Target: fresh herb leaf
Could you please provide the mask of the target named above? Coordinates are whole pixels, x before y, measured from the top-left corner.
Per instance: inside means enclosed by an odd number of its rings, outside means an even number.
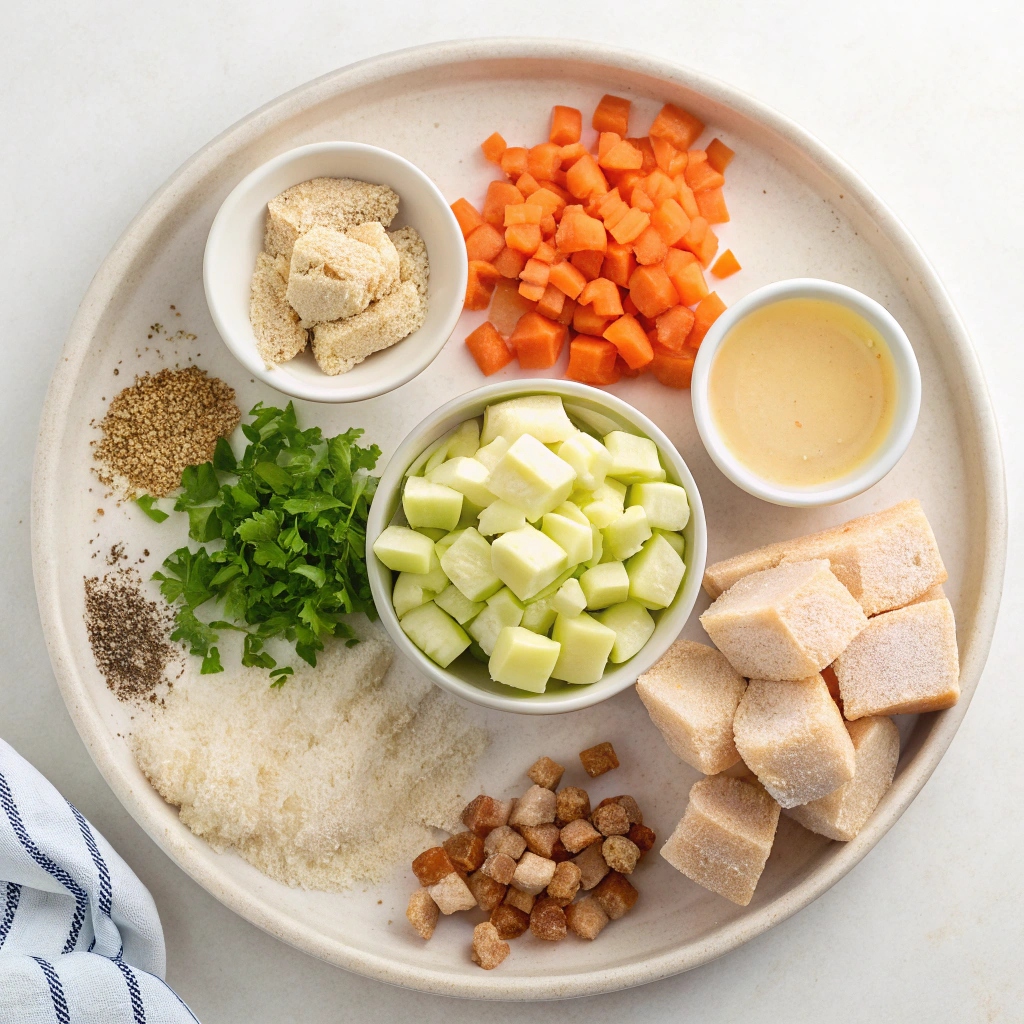
[[[169,518],[169,514],[156,506],[156,498],[147,494],[143,494],[135,499],[136,503],[149,518],[158,523],[162,522]]]

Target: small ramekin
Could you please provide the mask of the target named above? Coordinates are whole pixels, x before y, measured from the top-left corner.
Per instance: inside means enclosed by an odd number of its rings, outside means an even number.
[[[692,373],[691,395],[694,418],[700,436],[715,465],[736,485],[754,496],[775,504],[794,507],[815,507],[835,504],[856,496],[880,481],[899,461],[910,442],[917,423],[921,398],[921,383],[919,367],[909,339],[895,318],[877,301],[850,287],[821,279],[799,278],[770,284],[754,291],[725,311],[714,324],[701,344]],[[855,311],[876,329],[886,343],[892,356],[896,379],[897,403],[889,433],[877,450],[866,462],[848,475],[826,484],[806,488],[788,487],[763,478],[739,461],[722,439],[709,408],[708,389],[709,377],[718,349],[732,328],[752,312],[779,301],[800,298],[833,301]]]
[[[365,144],[335,141],[309,145],[286,151],[251,172],[226,197],[211,226],[204,257],[204,287],[211,316],[228,349],[251,374],[277,390],[294,397],[318,402],[345,403],[370,399],[393,390],[422,372],[437,356],[452,333],[462,310],[469,267],[462,232],[443,194],[425,173],[398,154]],[[413,226],[425,241],[429,260],[428,309],[423,326],[400,342],[367,358],[345,373],[331,377],[320,370],[309,349],[296,358],[277,365],[267,364],[259,354],[249,316],[251,281],[258,253],[262,250],[268,202],[290,186],[318,177],[347,177],[392,187],[400,197],[398,214],[390,227]]]

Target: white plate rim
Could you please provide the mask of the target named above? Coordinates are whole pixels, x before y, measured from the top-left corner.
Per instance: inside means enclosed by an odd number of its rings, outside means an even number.
[[[376,56],[336,70],[270,101],[210,141],[170,177],[126,228],[93,279],[75,317],[44,402],[34,464],[32,492],[32,552],[37,601],[53,669],[71,717],[98,769],[125,808],[167,855],[218,900],[263,930],[317,957],[376,980],[441,995],[510,1000],[568,998],[631,988],[686,971],[723,955],[804,908],[849,872],[893,825],[930,777],[963,719],[986,660],[998,614],[1007,544],[1006,486],[996,420],[977,354],[942,282],[908,229],[858,175],[804,128],[745,93],[704,74],[646,54],[585,41],[520,38],[437,42]],[[939,715],[913,765],[900,774],[885,803],[853,842],[832,846],[818,869],[777,899],[695,942],[648,960],[570,976],[502,977],[500,972],[458,976],[396,963],[384,956],[356,950],[289,918],[206,865],[191,863],[183,838],[166,829],[149,806],[161,799],[148,786],[143,794],[117,768],[108,729],[89,701],[60,613],[57,563],[50,540],[58,530],[60,481],[56,446],[65,433],[68,397],[88,353],[89,340],[121,281],[123,270],[152,239],[166,208],[178,202],[195,181],[261,133],[301,112],[340,94],[406,74],[463,62],[512,59],[574,61],[605,65],[655,78],[689,89],[761,123],[808,157],[858,201],[916,275],[920,288],[946,328],[977,421],[985,502],[983,564],[973,632],[962,644],[962,700]]]

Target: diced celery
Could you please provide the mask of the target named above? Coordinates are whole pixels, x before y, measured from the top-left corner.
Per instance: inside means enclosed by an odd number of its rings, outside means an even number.
[[[474,456],[479,461],[490,471],[507,451],[511,444],[503,437],[497,437],[486,445],[478,449]]]
[[[624,662],[640,651],[650,638],[655,629],[655,621],[644,607],[635,601],[629,600],[614,605],[594,616],[602,623],[615,631],[616,639],[610,654],[610,660],[617,664]]]
[[[559,615],[571,617],[582,613],[586,607],[587,601],[578,579],[570,577],[559,589],[552,598],[552,606]]]
[[[425,573],[430,570],[433,545],[429,538],[407,527],[391,525],[385,528],[374,542],[373,547],[374,553],[387,568],[401,572]]]
[[[497,499],[480,513],[477,527],[480,533],[486,536],[491,536],[508,532],[524,527],[527,523],[525,513],[520,509],[501,499]]]
[[[402,501],[406,519],[412,528],[435,528],[452,531],[457,525],[462,511],[463,494],[453,489],[418,476],[413,476],[406,480]]]
[[[685,527],[689,519],[690,511],[686,492],[681,486],[663,481],[654,481],[632,484],[629,495],[629,506],[639,505],[644,507],[650,527],[669,531],[679,531]]]
[[[540,634],[519,626],[504,627],[499,634],[489,661],[489,671],[493,680],[510,686],[538,693],[544,692],[552,671],[559,657],[560,648],[559,644]]]
[[[641,550],[644,543],[651,537],[652,533],[646,519],[646,515],[642,506],[632,506],[617,519],[603,530],[605,553],[611,555],[613,559],[622,561]]]
[[[454,584],[450,584],[434,598],[435,603],[463,626],[481,612],[485,607],[484,602],[470,602]]]
[[[542,516],[542,531],[565,551],[569,565],[575,565],[588,560],[593,556],[593,533],[589,523],[583,524],[553,512]]]
[[[648,608],[655,609],[667,607],[675,597],[685,572],[685,564],[664,536],[659,534],[647,541],[640,552],[629,559],[626,567],[630,580],[629,597]]]
[[[482,601],[500,589],[502,582],[492,569],[492,558],[491,545],[471,526],[463,531],[456,541],[441,555],[440,562],[447,576],[466,598],[473,602]]]
[[[395,582],[392,593],[392,601],[396,615],[400,618],[409,611],[433,599],[434,593],[428,590],[419,582],[423,577],[418,574],[400,573]]]
[[[529,434],[543,444],[561,441],[572,435],[576,429],[567,416],[560,397],[556,395],[534,395],[515,398],[489,406],[485,411],[481,443],[486,444],[499,436],[504,437],[511,445],[523,435]]]
[[[522,621],[524,613],[524,606],[506,586],[486,600],[486,606],[472,621],[467,628],[468,632],[488,656],[493,653],[494,645],[501,630],[507,626],[518,626]]]
[[[587,685],[598,681],[602,676],[616,638],[615,632],[586,613],[570,617],[558,614],[552,632],[552,639],[560,645],[560,653],[552,673],[553,677],[577,685]]]
[[[409,611],[400,621],[403,630],[417,647],[444,669],[470,646],[470,639],[458,623],[431,601]]]
[[[626,600],[628,596],[630,580],[624,564],[620,561],[613,561],[594,566],[586,571],[580,578],[580,585],[586,600],[586,606],[588,610],[602,609]]]
[[[612,463],[611,455],[602,443],[587,433],[578,432],[558,445],[557,454],[575,469],[577,476],[577,485],[590,491],[602,484]]]
[[[479,448],[481,420],[477,419],[471,419],[465,421],[458,426],[449,442],[447,453],[448,459],[459,457],[473,457]]]
[[[572,490],[575,472],[570,465],[551,452],[539,441],[527,433],[513,443],[491,472],[486,484],[494,495],[523,510],[529,519],[533,520],[552,510],[566,499]]]
[[[473,458],[460,456],[448,460],[427,473],[427,478],[432,482],[445,485],[463,494],[474,504],[482,508],[487,506],[495,499],[487,485],[488,471],[484,465]]]
[[[490,547],[491,565],[498,578],[509,587],[520,600],[526,600],[536,595],[551,582],[567,567],[566,551],[540,531],[530,525],[502,535]]]
[[[554,595],[550,595],[544,598],[534,600],[525,604],[524,616],[520,625],[535,632],[546,634],[550,631],[557,614],[553,606]]]
[[[604,444],[613,459],[607,474],[626,484],[664,480],[666,475],[659,458],[657,447],[653,441],[648,438],[627,433],[623,431],[614,431],[605,436]]]

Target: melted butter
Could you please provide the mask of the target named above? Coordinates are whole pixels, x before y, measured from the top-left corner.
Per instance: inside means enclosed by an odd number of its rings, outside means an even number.
[[[892,357],[882,337],[863,317],[838,303],[814,299],[787,299],[760,308],[737,323],[719,346],[709,376],[709,407],[716,426],[727,447],[740,462],[763,479],[785,486],[812,487],[836,481],[858,468],[882,445],[891,427],[898,393]]]

